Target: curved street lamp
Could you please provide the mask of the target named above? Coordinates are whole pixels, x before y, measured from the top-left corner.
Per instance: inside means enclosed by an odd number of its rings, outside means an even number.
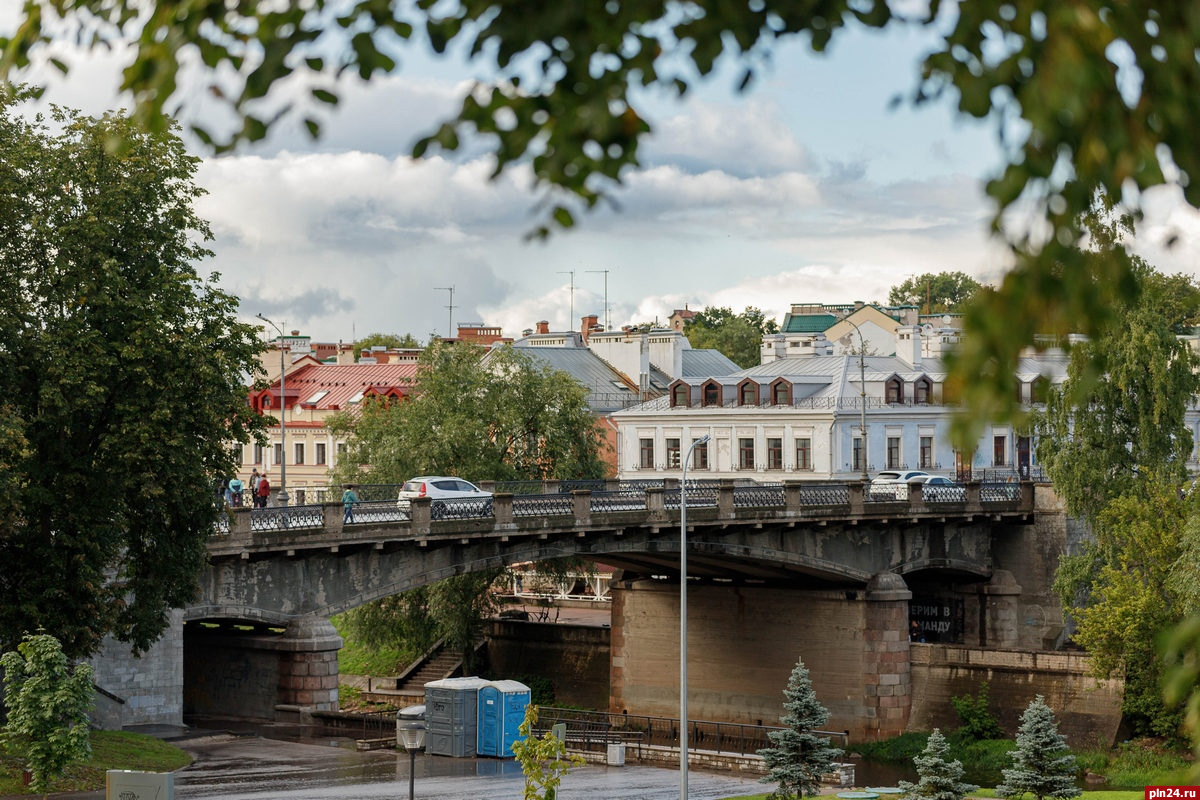
[[[687,664],[687,491],[686,482],[688,465],[696,446],[710,442],[710,436],[705,435],[691,443],[683,460],[680,487],[680,539],[681,543],[680,560],[680,800],[688,800],[688,773],[689,751],[688,745]]]
[[[866,418],[865,362],[865,343],[859,326],[847,318],[843,320],[852,326],[858,334],[860,345],[859,361],[860,365],[860,407],[861,415],[860,430],[862,441],[861,465],[862,479],[865,485],[869,480],[868,473],[868,457]]]
[[[281,437],[280,484],[277,500],[281,506],[288,506],[289,498],[286,489],[286,406],[284,376],[285,368],[284,334],[281,327],[260,313],[256,317],[270,325],[279,333],[280,361],[280,415]]]

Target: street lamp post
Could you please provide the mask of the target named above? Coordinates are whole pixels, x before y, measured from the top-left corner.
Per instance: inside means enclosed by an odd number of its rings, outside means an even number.
[[[847,323],[853,326],[858,335],[860,343],[859,359],[860,363],[860,410],[861,416],[860,431],[862,439],[861,466],[862,478],[865,485],[868,481],[868,458],[866,418],[865,360],[865,343],[859,326],[847,318]]]
[[[272,326],[279,333],[280,359],[280,416],[281,438],[280,485],[277,500],[281,506],[288,506],[289,498],[286,488],[286,422],[285,361],[284,334],[282,328],[271,320],[259,313],[257,317]]]
[[[680,540],[681,544],[680,561],[680,800],[688,800],[688,773],[689,751],[688,744],[687,665],[687,489],[686,484],[688,464],[697,445],[705,444],[711,439],[707,434],[691,443],[683,460],[680,485]]]
[[[424,749],[425,745],[426,731],[424,721],[414,720],[398,722],[397,728],[401,743],[408,752],[410,756],[409,787],[409,800],[414,800],[415,778],[415,756],[418,751]]]

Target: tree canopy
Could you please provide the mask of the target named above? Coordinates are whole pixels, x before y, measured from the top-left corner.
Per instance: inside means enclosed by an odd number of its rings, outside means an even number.
[[[375,346],[400,349],[417,348],[421,346],[417,339],[411,333],[407,333],[402,336],[398,334],[387,334],[379,332],[375,332],[356,340],[353,345],[356,359],[363,351]]]
[[[687,321],[683,331],[692,347],[698,349],[716,349],[743,369],[760,364],[762,340],[763,335],[778,332],[778,323],[773,319],[768,319],[761,310],[749,306],[741,314],[736,314],[728,307],[710,307],[698,312]]]
[[[415,475],[450,474],[476,480],[563,479],[602,477],[601,440],[595,417],[588,406],[586,390],[565,373],[540,364],[532,357],[512,347],[490,350],[484,360],[484,349],[468,344],[435,342],[422,352],[412,397],[397,403],[366,403],[357,415],[344,415],[328,424],[337,435],[349,435],[348,453],[340,460],[334,479],[340,482],[359,482],[368,469],[373,483],[400,483]]]
[[[917,306],[926,314],[962,311],[967,303],[981,287],[977,280],[962,272],[951,272],[929,273],[911,277],[893,287],[889,292],[888,303],[893,306],[906,305]]]
[[[1103,264],[1082,258],[1075,246],[1084,234],[1078,223],[1099,190],[1138,212],[1147,188],[1175,186],[1193,206],[1200,205],[1200,154],[1191,141],[1200,98],[1193,90],[1199,68],[1194,53],[1196,22],[1189,3],[1033,0],[1026,3],[890,3],[886,0],[822,0],[816,3],[634,0],[604,4],[495,3],[491,0],[404,4],[359,0],[288,3],[163,0],[146,12],[138,0],[25,0],[17,28],[0,39],[0,76],[26,77],[26,68],[43,55],[65,70],[53,54],[53,41],[68,38],[94,48],[130,41],[135,47],[120,87],[132,97],[136,119],[158,131],[173,103],[215,102],[234,112],[230,130],[195,128],[217,150],[262,138],[279,117],[299,112],[312,135],[319,135],[321,112],[338,104],[339,79],[350,74],[367,80],[399,72],[405,49],[428,43],[437,54],[459,48],[492,78],[475,83],[452,118],[434,122],[412,152],[482,146],[495,156],[494,177],[517,165],[529,165],[535,190],[546,193],[541,236],[605,200],[628,172],[639,167],[639,143],[654,131],[639,109],[640,90],[652,86],[684,95],[724,60],[739,66],[741,90],[751,86],[775,49],[790,42],[820,54],[849,29],[922,28],[939,35],[913,79],[911,104],[944,103],[993,125],[1008,163],[985,186],[994,203],[992,226],[1011,246],[1012,268],[996,291],[984,294],[965,320],[966,339],[951,368],[967,386],[962,398],[974,409],[954,428],[956,442],[972,443],[985,420],[1016,415],[1019,405],[1000,381],[1039,332],[1097,334],[1112,323],[1108,305],[1135,289],[1136,279],[1118,262]],[[181,64],[202,64],[209,91],[181,90]],[[1005,226],[1006,213],[1020,202],[1022,222]]]
[[[57,109],[52,121],[22,119],[0,98],[0,353],[0,561],[0,637],[11,649],[24,634],[41,630],[56,637],[71,657],[88,655],[109,632],[142,651],[166,628],[168,610],[191,602],[217,514],[213,481],[236,468],[231,442],[247,442],[262,426],[246,404],[246,382],[261,348],[256,328],[237,322],[237,300],[199,277],[193,264],[208,255],[202,244],[209,230],[193,213],[195,162],[172,131],[146,134],[115,113],[95,120]],[[117,152],[107,146],[115,137],[127,143]]]

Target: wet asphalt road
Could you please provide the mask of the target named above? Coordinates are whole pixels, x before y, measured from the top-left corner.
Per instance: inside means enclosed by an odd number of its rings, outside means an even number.
[[[409,755],[392,750],[357,752],[347,740],[321,740],[311,743],[226,734],[199,736],[194,735],[172,742],[193,754],[193,764],[175,774],[175,797],[179,800],[369,800],[374,797],[401,800],[408,797]],[[467,797],[491,800],[521,800],[524,780],[518,764],[511,760],[452,758],[419,754],[416,758],[415,797],[424,800],[459,800]],[[679,773],[674,769],[637,766],[613,767],[587,764],[566,775],[558,795],[563,800],[672,800],[679,797]],[[753,779],[693,770],[689,772],[689,800],[711,800],[762,793],[772,788]],[[86,796],[103,798],[103,793]]]

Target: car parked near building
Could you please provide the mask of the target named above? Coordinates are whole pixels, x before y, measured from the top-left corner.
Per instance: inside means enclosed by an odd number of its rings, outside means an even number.
[[[468,481],[453,476],[422,476],[412,478],[404,483],[398,495],[397,504],[398,509],[407,513],[411,511],[411,500],[427,496],[431,500],[430,509],[431,519],[437,520],[453,517],[463,518],[492,516],[493,510],[493,494],[478,487]]]
[[[879,472],[870,482],[867,488],[868,499],[876,500],[907,499],[908,495],[908,484],[914,480],[922,480],[933,475],[923,470],[889,470]]]

